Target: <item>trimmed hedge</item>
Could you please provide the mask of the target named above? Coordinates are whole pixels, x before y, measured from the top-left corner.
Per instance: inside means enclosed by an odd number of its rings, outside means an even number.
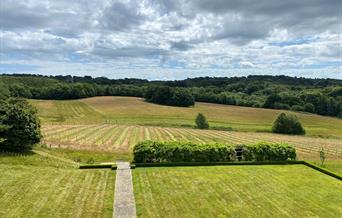
[[[287,161],[253,161],[227,162],[174,162],[154,163],[139,163],[131,164],[132,169],[142,167],[183,167],[190,166],[188,167],[195,166],[231,166],[252,165],[289,165],[304,164],[304,161],[289,160]],[[134,168],[132,168],[133,165]]]
[[[326,169],[324,169],[316,165],[309,163],[305,161],[304,162],[303,164],[311,168],[321,172],[325,174],[333,177],[337,179],[342,180],[342,176],[339,175]]]
[[[262,142],[254,144],[236,146],[225,144],[197,144],[189,142],[166,142],[144,141],[135,145],[133,150],[134,160],[135,163],[154,163],[177,162],[227,162],[236,160],[235,149],[238,148],[242,148],[242,160],[249,161],[279,161],[296,160],[296,152],[294,147],[281,143],[272,143]]]
[[[112,163],[98,163],[96,164],[81,164],[79,165],[79,169],[93,169],[106,168],[110,168],[114,170],[116,169],[116,165]]]
[[[242,152],[242,159],[246,161],[278,161],[295,160],[296,158],[296,152],[295,148],[287,144],[283,143],[273,143],[263,142],[259,142],[255,144],[250,144],[242,146],[243,151]]]
[[[134,161],[138,163],[145,163],[178,162],[222,162],[229,161],[233,160],[235,152],[234,147],[230,145],[220,144],[197,144],[189,142],[166,142],[144,141],[139,143],[134,147],[133,151],[134,157]]]

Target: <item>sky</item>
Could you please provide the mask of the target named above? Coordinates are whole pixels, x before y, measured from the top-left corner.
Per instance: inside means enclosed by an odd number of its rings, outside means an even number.
[[[203,76],[244,76],[252,74],[287,75],[301,77],[342,79],[342,0],[197,0],[41,0],[0,0],[0,73],[28,73],[50,75],[89,75],[94,77],[103,76],[111,78],[141,78],[153,80],[172,80]]]

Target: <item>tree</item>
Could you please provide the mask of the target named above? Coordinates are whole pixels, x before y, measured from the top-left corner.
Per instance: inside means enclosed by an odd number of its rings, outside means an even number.
[[[305,131],[298,119],[295,115],[289,114],[281,113],[273,123],[272,132],[277,133],[290,134],[294,134],[301,135],[305,134]]]
[[[265,108],[273,108],[275,103],[276,103],[281,101],[281,97],[277,94],[272,94],[268,96],[263,106]]]
[[[11,98],[7,100],[1,101],[0,105],[0,136],[1,140],[0,147],[5,150],[16,150],[21,151],[29,149],[35,144],[39,142],[41,138],[40,126],[40,122],[37,116],[37,112],[35,108],[30,105],[26,100],[22,99],[17,99]]]
[[[168,105],[181,106],[185,107],[194,105],[194,98],[190,92],[190,91],[184,88],[175,88],[167,86],[150,86],[145,89],[144,96],[146,100],[146,101],[155,103],[159,104]]]
[[[304,107],[299,105],[293,105],[291,108],[292,111],[304,111]]]
[[[192,106],[195,104],[194,98],[190,92],[189,90],[182,88],[176,88],[172,97],[172,105],[181,106],[185,107]]]
[[[308,103],[304,104],[304,111],[311,113],[314,113],[315,109],[314,105],[311,103]]]
[[[209,127],[209,125],[206,118],[202,113],[198,113],[198,114],[195,121],[196,123],[197,128],[202,129],[208,129]]]
[[[9,89],[11,93],[11,96],[16,97],[31,98],[32,96],[32,95],[29,89],[25,86],[17,84],[14,84],[10,86]]]
[[[9,97],[10,96],[10,92],[6,86],[1,82],[0,83],[0,99],[5,99]]]

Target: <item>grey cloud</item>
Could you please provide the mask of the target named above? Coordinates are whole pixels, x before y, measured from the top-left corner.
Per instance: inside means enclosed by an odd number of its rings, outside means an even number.
[[[182,41],[178,41],[180,42],[172,42],[171,45],[171,49],[175,49],[181,51],[185,51],[191,49],[193,46],[188,42]]]
[[[102,57],[111,58],[116,59],[114,58],[129,57],[136,58],[143,57],[148,58],[160,56],[167,55],[168,52],[165,50],[157,48],[149,47],[130,46],[118,48],[111,48],[107,47],[97,46],[91,52],[91,54],[96,55]]]
[[[2,2],[0,6],[0,25],[1,29],[23,28],[34,27],[41,27],[47,24],[48,14],[46,13],[45,12],[43,7],[37,7],[33,9],[35,10],[30,10],[27,6],[19,4],[13,4],[5,2]]]
[[[281,1],[271,0],[175,0],[120,0],[72,1],[68,0],[24,1],[0,0],[0,35],[2,42],[0,53],[2,60],[15,57],[19,60],[23,57],[38,60],[42,58],[54,61],[66,60],[76,52],[79,56],[95,63],[103,61],[119,60],[129,65],[133,59],[138,62],[145,59],[160,59],[161,63],[169,58],[186,61],[188,66],[205,66],[211,63],[226,67],[239,67],[240,62],[266,66],[276,59],[281,63],[291,59],[294,66],[301,60],[309,59],[314,52],[318,60],[333,58],[334,60],[341,57],[339,42],[337,38],[341,35],[340,28],[342,17],[342,13],[338,11],[342,5],[342,0],[285,0]],[[277,41],[288,41],[308,37],[322,37],[319,45],[309,41],[306,46],[295,45],[282,47],[276,46],[267,46]],[[261,47],[266,47],[268,52],[261,51]],[[226,57],[235,57],[240,61],[236,61]]]
[[[267,23],[260,24],[259,25],[257,21],[249,20],[243,20],[239,21],[226,21],[222,30],[216,33],[214,36],[215,39],[223,39],[227,38],[233,43],[239,45],[243,45],[253,40],[262,38],[266,37],[269,33],[270,30],[268,28]]]
[[[132,26],[137,25],[143,22],[145,17],[141,15],[138,10],[138,5],[133,1],[129,4],[125,4],[118,2],[114,2],[108,7],[104,9],[103,16],[101,20],[99,21],[103,21],[103,26],[108,29],[113,30],[121,30],[126,29]]]
[[[216,37],[220,39],[225,37],[238,44],[244,44],[251,40],[266,37],[270,31],[276,28],[284,28],[302,35],[318,33],[328,30],[333,32],[337,32],[340,21],[341,14],[338,7],[342,7],[342,1],[338,0],[303,0],[299,1],[295,0],[278,1],[268,0],[262,0],[258,1],[250,0],[197,0],[193,2],[194,7],[201,12],[223,15],[232,14],[239,15],[242,19],[241,24],[232,23],[228,20],[225,21],[224,28]],[[250,21],[242,21],[246,19]]]

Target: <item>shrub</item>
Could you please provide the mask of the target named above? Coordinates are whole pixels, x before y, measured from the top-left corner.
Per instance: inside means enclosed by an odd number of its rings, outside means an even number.
[[[239,147],[225,144],[197,144],[189,142],[166,142],[144,141],[135,145],[133,150],[134,160],[137,163],[154,163],[177,162],[226,162],[236,160],[235,148]],[[242,146],[243,152],[243,160],[250,161],[277,161],[296,160],[296,153],[295,148],[286,144],[261,142],[256,144],[244,145]]]
[[[291,107],[287,104],[277,102],[277,103],[274,104],[273,108],[276,109],[280,109],[289,110],[290,108]]]
[[[304,111],[311,113],[314,113],[315,109],[314,105],[311,103],[306,103],[304,106]]]
[[[304,111],[304,110],[303,106],[297,105],[293,105],[291,108],[292,111]]]
[[[305,134],[305,131],[301,124],[295,115],[289,114],[281,113],[273,123],[272,132],[276,133],[291,134],[295,134],[300,135]]]
[[[220,162],[229,161],[233,160],[235,152],[233,146],[222,144],[197,144],[189,142],[181,143],[183,142],[163,142],[145,141],[139,143],[134,147],[133,151],[134,157],[134,161],[138,163],[149,163],[172,162]]]
[[[250,161],[276,161],[295,160],[296,158],[296,152],[295,148],[286,144],[282,143],[278,143],[258,142],[260,143],[245,145],[243,146],[243,150],[242,154],[243,156],[243,160]]]
[[[205,116],[201,113],[198,113],[198,114],[195,121],[196,123],[197,128],[202,129],[208,129],[209,127],[209,125],[207,121]]]

